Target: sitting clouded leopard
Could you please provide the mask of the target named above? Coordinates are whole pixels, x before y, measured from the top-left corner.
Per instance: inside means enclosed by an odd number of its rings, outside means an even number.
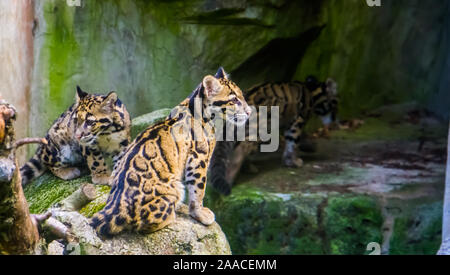
[[[105,208],[92,217],[91,224],[101,236],[108,237],[126,230],[134,230],[140,232],[152,232],[160,229],[171,223],[175,218],[175,211],[183,200],[186,186],[189,193],[189,210],[192,217],[205,225],[211,225],[215,219],[214,213],[203,205],[203,200],[206,184],[206,179],[210,158],[215,146],[215,120],[225,121],[237,125],[245,123],[251,112],[238,86],[229,80],[221,67],[215,76],[207,75],[189,97],[171,111],[166,120],[150,127],[145,130],[129,145],[113,172],[112,179],[112,189],[107,200]]]
[[[262,106],[279,106],[279,119],[280,133],[284,133],[285,141],[285,145],[283,155],[283,164],[289,167],[301,167],[303,163],[302,159],[297,156],[297,149],[301,141],[303,128],[312,114],[317,114],[321,118],[324,125],[328,125],[335,120],[338,106],[337,89],[337,83],[333,80],[329,78],[324,82],[319,82],[314,76],[308,76],[305,82],[296,81],[287,83],[269,83],[252,87],[244,93],[247,101],[249,105],[257,107]],[[218,191],[226,195],[230,194],[232,185],[244,161],[248,155],[256,150],[258,146],[258,142],[241,141],[218,141],[213,155],[211,160],[210,171],[210,180],[213,187]],[[270,125],[270,108],[268,108],[268,119],[267,124]],[[246,133],[249,133],[248,127],[254,127],[246,123]]]
[[[77,86],[76,102],[53,123],[46,136],[47,144],[41,144],[32,158],[21,168],[22,184],[24,185],[44,173],[47,168],[56,176],[65,180],[73,179],[80,176],[82,167],[87,165],[91,173],[93,184],[109,184],[110,175],[111,173],[105,161],[105,156],[112,156],[114,164],[130,140],[130,132],[131,122],[129,114],[124,105],[118,98],[116,92],[111,92],[107,95],[94,95],[86,93]]]

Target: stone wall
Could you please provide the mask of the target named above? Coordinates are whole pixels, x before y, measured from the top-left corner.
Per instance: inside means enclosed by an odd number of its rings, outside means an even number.
[[[32,0],[2,2],[2,26],[9,26],[0,32],[3,42],[1,47],[3,64],[0,84],[2,95],[18,106],[21,117],[18,123],[29,126],[19,129],[19,137],[27,135],[42,136],[55,118],[73,102],[76,84],[88,91],[100,93],[116,90],[127,106],[133,117],[161,108],[171,108],[189,94],[205,74],[212,73],[220,66],[224,66],[238,84],[244,88],[266,81],[287,81],[291,79],[303,79],[311,73],[323,78],[330,76],[338,80],[341,97],[341,118],[353,117],[381,105],[416,100],[445,117],[449,115],[450,94],[448,90],[449,60],[448,23],[450,4],[445,0],[424,1],[416,0],[384,0],[381,7],[368,7],[364,1],[356,0],[340,1],[336,0],[228,1],[219,0],[165,1],[81,0],[81,6],[69,6],[65,0],[34,1],[34,23],[32,19]],[[31,93],[29,77],[32,69]],[[33,45],[34,53],[29,50]]]

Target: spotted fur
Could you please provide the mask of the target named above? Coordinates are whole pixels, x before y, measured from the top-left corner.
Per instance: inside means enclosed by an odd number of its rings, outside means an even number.
[[[83,166],[88,166],[94,184],[109,184],[110,170],[105,161],[105,157],[112,156],[115,164],[130,140],[130,131],[131,123],[129,113],[114,91],[106,95],[94,95],[86,93],[77,86],[76,102],[54,122],[45,137],[48,143],[39,146],[34,156],[21,168],[22,184],[24,185],[45,172],[47,168],[57,177],[67,180],[79,177]]]
[[[302,133],[302,129],[312,114],[315,114],[321,117],[324,124],[328,124],[336,119],[337,107],[338,103],[337,96],[337,84],[331,79],[321,83],[315,77],[309,76],[304,83],[296,81],[288,83],[270,83],[257,86],[251,88],[245,92],[245,98],[249,105],[257,107],[264,106],[268,106],[268,119],[267,124],[270,125],[270,106],[278,106],[280,114],[279,118],[280,124],[280,133],[284,133],[285,142],[285,146],[283,154],[283,161],[286,166],[291,167],[301,167],[303,163],[302,159],[297,156],[297,148],[301,139]],[[246,157],[258,148],[258,143],[246,141],[245,142],[229,141],[221,141],[217,143],[211,162],[210,169],[210,180],[213,187],[220,192],[227,195],[230,194],[232,185]],[[253,127],[246,124],[247,129],[246,133],[250,133],[248,127]]]
[[[203,199],[206,186],[207,171],[211,155],[215,145],[215,130],[213,120],[217,119],[224,120],[234,124],[244,124],[251,112],[238,86],[229,80],[221,67],[215,76],[206,76],[203,81],[188,98],[172,110],[171,114],[162,122],[152,126],[143,131],[129,146],[113,172],[112,179],[113,186],[104,209],[96,214],[91,220],[91,224],[101,236],[109,237],[125,230],[134,230],[140,232],[150,232],[158,230],[170,224],[175,218],[175,211],[184,198],[185,188],[189,193],[189,207],[191,216],[203,224],[208,225],[215,221],[214,213],[203,205]],[[226,112],[222,112],[223,108],[227,108]]]

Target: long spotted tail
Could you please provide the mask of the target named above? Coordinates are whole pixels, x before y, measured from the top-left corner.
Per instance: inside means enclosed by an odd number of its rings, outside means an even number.
[[[100,211],[94,214],[89,223],[94,229],[101,238],[110,238],[115,235],[118,234],[127,229],[126,219],[119,214],[118,208],[118,204],[114,201],[116,192],[120,192],[117,190],[117,186],[113,186],[108,198],[107,202],[104,208]]]
[[[229,169],[231,159],[235,142],[225,141],[218,141],[215,148],[212,156],[209,167],[209,179],[210,183],[214,189],[221,193],[228,196],[231,192],[233,182],[228,182],[226,178],[226,174]]]
[[[34,179],[40,176],[45,172],[47,168],[46,167],[40,160],[38,154],[35,154],[29,161],[20,168],[20,171],[22,179],[22,185],[24,186],[31,182]]]
[[[123,230],[121,230],[118,232],[113,232],[111,225],[111,220],[110,216],[105,213],[105,211],[101,211],[93,215],[90,221],[90,224],[101,238],[110,238],[114,235],[118,233]]]

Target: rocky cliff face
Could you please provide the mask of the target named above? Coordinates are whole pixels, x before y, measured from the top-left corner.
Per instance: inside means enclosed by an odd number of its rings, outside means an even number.
[[[265,81],[276,81],[305,78],[308,74],[315,74],[322,78],[330,76],[338,80],[341,97],[341,116],[345,118],[384,104],[413,100],[430,105],[442,115],[447,115],[450,98],[439,87],[446,81],[447,69],[449,4],[447,0],[424,1],[416,0],[382,1],[382,7],[368,7],[364,1],[356,0],[343,1],[331,0],[309,1],[305,0],[261,1],[170,1],[158,2],[138,0],[132,1],[81,1],[81,7],[70,7],[63,0],[35,1],[34,64],[30,121],[32,135],[42,135],[54,119],[73,102],[76,84],[91,92],[104,92],[116,90],[127,106],[133,117],[164,107],[171,108],[187,96],[205,74],[214,72],[220,65],[230,72],[234,80],[244,88]]]

